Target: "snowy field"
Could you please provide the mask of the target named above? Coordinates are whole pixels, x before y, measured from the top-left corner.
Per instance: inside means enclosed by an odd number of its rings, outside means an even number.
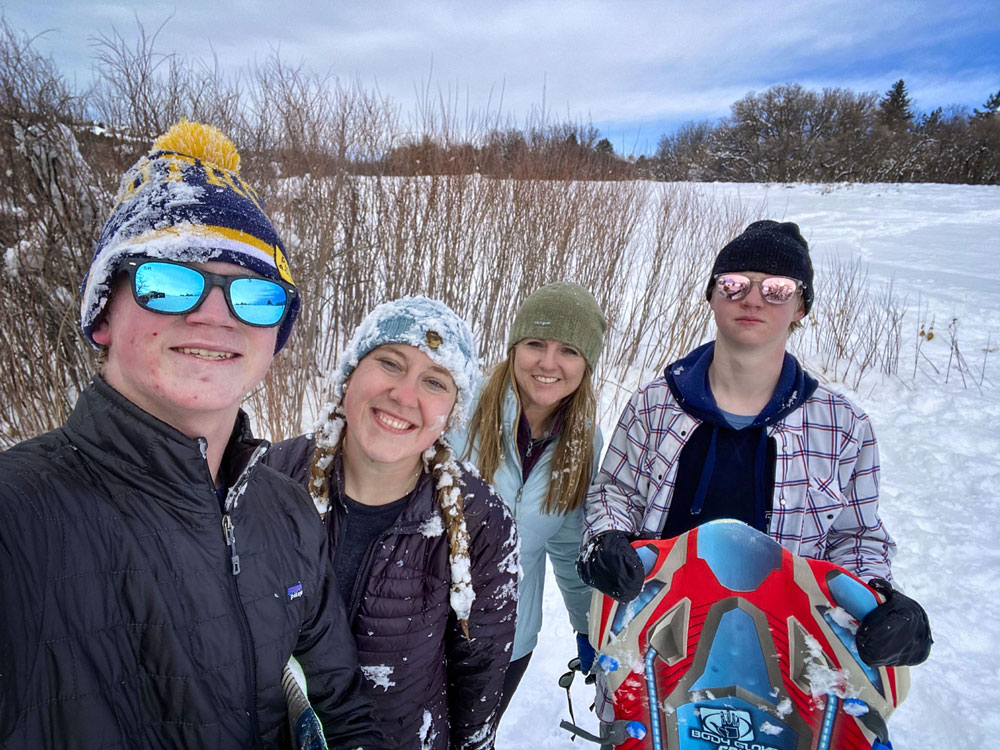
[[[810,244],[819,278],[826,258],[861,258],[868,264],[871,284],[893,282],[895,293],[907,301],[899,377],[867,376],[855,390],[842,389],[871,416],[880,446],[882,471],[881,514],[899,546],[893,569],[898,584],[927,608],[936,641],[929,661],[911,671],[912,691],[888,724],[895,750],[941,750],[1000,747],[1000,547],[1000,241],[1000,187],[921,185],[824,186],[700,185],[696,189],[766,207],[766,217],[798,222]],[[560,720],[568,717],[565,692],[556,685],[576,647],[550,570],[546,591],[545,626],[528,670],[499,730],[498,750],[579,749],[589,746],[557,728]],[[584,727],[596,731],[596,720],[588,711],[594,692],[579,679],[572,689],[577,720]],[[961,373],[956,368],[948,326],[957,319],[957,348],[968,364]],[[918,323],[934,320],[935,336],[916,351]],[[612,415],[601,419],[606,438],[612,430],[626,393]],[[642,373],[643,382],[656,374]]]

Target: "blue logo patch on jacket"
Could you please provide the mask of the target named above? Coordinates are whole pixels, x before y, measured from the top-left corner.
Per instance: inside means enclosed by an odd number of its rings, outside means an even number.
[[[303,587],[300,581],[299,583],[296,584],[287,588],[287,594],[290,600],[293,600],[302,596],[303,594]]]

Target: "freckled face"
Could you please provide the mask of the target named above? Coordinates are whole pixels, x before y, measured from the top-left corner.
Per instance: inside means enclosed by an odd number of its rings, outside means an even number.
[[[355,454],[390,469],[418,465],[421,455],[442,434],[457,399],[457,389],[449,372],[416,347],[404,344],[388,344],[376,348],[363,357],[350,377],[344,393],[343,404],[346,416],[345,461]]]
[[[213,288],[201,306],[186,315],[164,315],[143,309],[134,300],[127,279],[117,281],[93,336],[96,342],[108,347],[107,365],[104,375],[108,383],[124,396],[154,416],[184,432],[184,425],[218,417],[220,425],[233,423],[242,400],[264,377],[272,360],[278,329],[248,326],[232,317],[220,288]],[[247,274],[246,269],[230,263],[211,262],[196,265],[204,270],[226,275]]]
[[[514,374],[522,406],[527,412],[536,411],[548,417],[567,396],[573,394],[580,385],[586,373],[586,361],[580,352],[570,345],[551,339],[524,339],[516,344],[514,351]]]

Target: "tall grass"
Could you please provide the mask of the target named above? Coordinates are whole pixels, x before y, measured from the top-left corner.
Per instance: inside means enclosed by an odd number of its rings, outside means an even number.
[[[224,77],[213,64],[191,63],[155,52],[155,34],[131,42],[116,34],[97,39],[97,85],[83,94],[72,93],[52,63],[0,19],[0,155],[8,175],[0,187],[0,240],[5,251],[0,277],[0,399],[0,447],[60,425],[97,366],[95,352],[78,331],[78,288],[122,172],[180,115],[211,122],[232,135],[243,156],[242,176],[257,189],[286,246],[304,307],[291,340],[247,403],[261,433],[277,440],[308,428],[322,405],[339,352],[362,317],[379,302],[417,292],[441,299],[469,320],[478,337],[484,364],[503,357],[507,328],[518,305],[535,287],[564,278],[591,288],[609,320],[608,343],[597,375],[606,410],[621,402],[621,393],[656,375],[665,364],[713,335],[703,293],[712,257],[722,245],[760,215],[760,209],[705,197],[684,186],[613,180],[592,162],[582,162],[568,135],[594,133],[581,126],[547,126],[537,119],[526,134],[496,130],[496,116],[466,116],[461,137],[488,144],[500,139],[522,154],[529,147],[552,179],[541,179],[526,161],[494,168],[504,179],[442,168],[423,175],[401,174],[381,159],[402,142],[451,143],[458,138],[446,104],[434,112],[429,95],[417,119],[426,130],[417,138],[401,124],[398,108],[375,90],[290,66],[276,54],[236,76]],[[873,370],[893,373],[898,366],[900,305],[892,293],[870,294],[860,265],[836,271],[831,295],[821,294],[809,328],[796,344],[821,361],[828,377],[848,381]],[[82,113],[97,111],[105,120],[101,131],[82,119]],[[482,133],[467,132],[476,123],[486,123]],[[846,286],[860,293],[836,296]]]

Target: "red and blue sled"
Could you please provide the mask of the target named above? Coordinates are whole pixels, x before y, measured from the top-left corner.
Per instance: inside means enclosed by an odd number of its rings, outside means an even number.
[[[907,668],[872,668],[859,658],[854,637],[859,620],[881,602],[881,597],[856,577],[832,563],[798,557],[767,536],[737,521],[714,521],[673,539],[634,542],[647,574],[640,595],[627,605],[596,594],[590,615],[590,639],[598,650],[600,738],[574,728],[575,733],[619,750],[865,750],[891,747],[885,722],[909,690]]]

